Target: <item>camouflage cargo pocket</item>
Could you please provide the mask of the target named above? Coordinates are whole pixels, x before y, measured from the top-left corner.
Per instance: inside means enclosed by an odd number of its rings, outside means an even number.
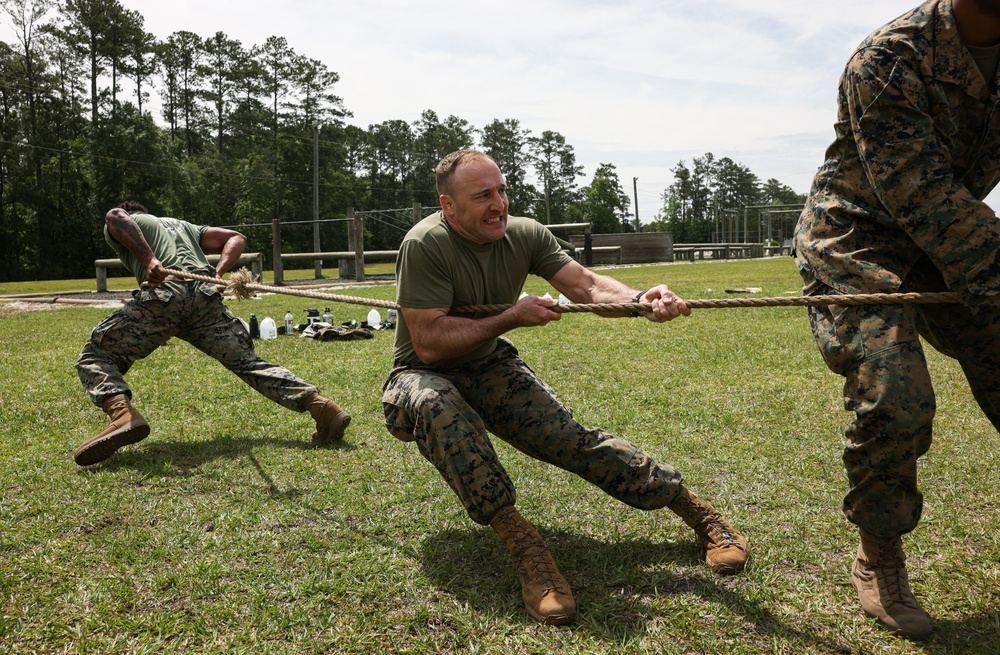
[[[413,423],[409,420],[404,411],[400,408],[387,402],[383,402],[383,407],[385,418],[385,427],[390,434],[397,439],[404,442],[410,442],[415,441],[415,436],[413,433]]]
[[[412,419],[402,407],[405,388],[401,388],[394,375],[390,372],[390,376],[386,383],[382,399],[386,430],[394,437],[404,442],[414,442],[416,438],[413,432],[415,426]]]

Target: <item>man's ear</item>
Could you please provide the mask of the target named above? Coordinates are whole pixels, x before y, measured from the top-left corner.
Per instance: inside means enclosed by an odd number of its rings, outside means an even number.
[[[454,203],[450,196],[446,194],[441,194],[439,197],[439,202],[442,208],[443,212],[446,216],[454,214]]]

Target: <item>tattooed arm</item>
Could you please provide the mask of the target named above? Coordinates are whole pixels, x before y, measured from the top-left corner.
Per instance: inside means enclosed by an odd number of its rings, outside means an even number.
[[[124,209],[116,208],[109,211],[106,216],[106,223],[112,237],[129,251],[146,269],[146,282],[151,289],[157,287],[166,277],[162,264],[154,254],[145,239],[138,225],[131,216]]]

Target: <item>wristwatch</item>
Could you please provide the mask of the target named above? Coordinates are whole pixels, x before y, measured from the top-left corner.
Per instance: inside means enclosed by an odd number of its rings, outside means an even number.
[[[634,303],[640,303],[643,296],[645,295],[646,291],[641,291],[634,296],[631,302]],[[637,311],[632,311],[631,314],[632,317],[638,317],[643,314]]]

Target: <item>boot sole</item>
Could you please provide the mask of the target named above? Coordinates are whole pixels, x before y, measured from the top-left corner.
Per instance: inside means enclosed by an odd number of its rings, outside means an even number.
[[[744,571],[745,564],[734,565],[722,564],[716,564],[706,559],[706,566],[712,571],[721,575],[734,575]]]
[[[525,608],[531,618],[535,621],[542,624],[558,626],[571,624],[575,619],[575,614],[570,615],[566,614],[558,614],[546,616],[539,614],[526,605]]]
[[[74,461],[81,466],[89,466],[103,461],[109,458],[122,447],[136,443],[146,438],[150,433],[150,428],[147,422],[132,422],[107,434],[96,437],[80,446],[74,453]]]
[[[319,431],[315,431],[312,436],[312,443],[319,445],[323,445],[333,443],[342,440],[345,432],[351,421],[351,416],[346,412],[340,412],[333,420],[325,435],[321,435]],[[332,434],[332,436],[326,436]]]

